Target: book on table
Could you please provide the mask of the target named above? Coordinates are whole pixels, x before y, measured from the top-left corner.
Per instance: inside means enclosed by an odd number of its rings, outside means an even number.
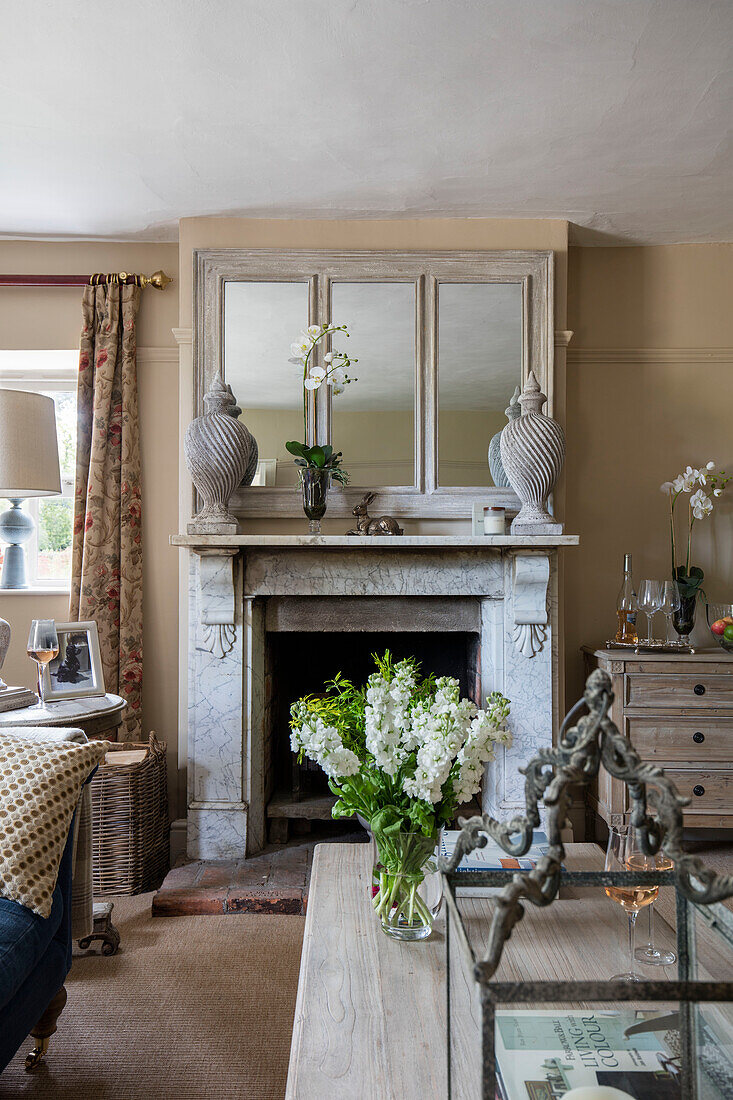
[[[561,1010],[496,1011],[495,1033],[498,1100],[557,1100],[574,1088],[611,1086],[636,1100],[678,1100],[680,1096],[681,1046],[677,1012],[666,1008],[651,1012],[626,1008],[620,1011],[596,1010],[565,1012]],[[700,1012],[698,1031],[698,1056],[704,1100],[730,1100],[728,1086],[733,1077],[733,1053],[728,1020],[717,1010],[710,1008]]]
[[[518,858],[510,856],[492,838],[488,838],[485,847],[475,849],[465,855],[456,869],[457,872],[476,871],[523,871],[532,870],[540,858],[547,853],[549,845],[547,835],[542,830],[534,830],[532,844],[526,855]],[[489,897],[501,892],[503,887],[457,886],[456,897]],[[450,858],[454,851],[460,830],[443,830],[439,849],[441,857]]]

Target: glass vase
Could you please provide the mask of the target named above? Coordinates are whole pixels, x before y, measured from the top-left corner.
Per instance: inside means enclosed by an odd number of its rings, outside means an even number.
[[[373,869],[372,904],[384,932],[392,938],[404,941],[416,941],[425,939],[431,934],[433,923],[442,903],[442,882],[437,869],[436,836],[427,837],[421,833],[375,834],[373,838],[374,865]]]
[[[330,485],[331,472],[327,469],[311,467],[306,467],[299,470],[303,507],[304,512],[309,521],[309,533],[318,536],[321,532],[321,520],[326,511],[328,492]]]
[[[672,620],[675,630],[678,634],[680,643],[688,646],[690,642],[689,636],[694,628],[697,597],[697,592],[692,595],[684,596],[680,592],[680,605],[679,609],[674,611]]]

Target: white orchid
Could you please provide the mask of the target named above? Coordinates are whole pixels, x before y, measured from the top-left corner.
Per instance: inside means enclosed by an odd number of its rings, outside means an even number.
[[[690,504],[695,519],[702,520],[713,511],[713,504],[710,498],[699,488],[691,497]]]
[[[661,491],[668,495],[671,550],[672,577],[682,586],[683,595],[690,596],[699,590],[704,574],[699,567],[691,566],[691,544],[694,522],[704,519],[711,514],[714,508],[713,498],[718,498],[731,480],[723,471],[715,472],[715,463],[711,460],[699,468],[694,468],[689,465],[671,481],[664,482],[661,486]],[[677,564],[677,557],[675,523],[675,507],[682,492],[691,494],[688,503],[687,540],[686,558],[684,564]],[[695,486],[706,486],[706,492]]]
[[[356,380],[347,376],[346,369],[358,361],[341,352],[333,351],[327,352],[323,357],[324,367],[314,366],[316,350],[321,341],[337,333],[349,337],[346,325],[336,325],[332,323],[324,323],[320,325],[311,325],[301,334],[300,339],[290,345],[290,357],[287,361],[303,370],[303,423],[304,437],[307,437],[307,417],[306,394],[316,390],[325,382],[332,386],[332,394],[337,395],[343,392],[345,385]]]

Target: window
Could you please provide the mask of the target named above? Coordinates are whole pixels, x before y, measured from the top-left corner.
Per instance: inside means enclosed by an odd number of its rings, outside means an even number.
[[[62,495],[45,498],[28,498],[22,506],[33,518],[36,525],[32,539],[26,544],[28,583],[33,588],[68,588],[70,582],[76,437],[76,385],[78,370],[78,350],[18,351],[1,350],[0,355],[0,387],[36,391],[51,397],[55,404],[62,491]],[[0,500],[0,511],[8,507],[8,501]],[[0,562],[5,547],[0,543]]]

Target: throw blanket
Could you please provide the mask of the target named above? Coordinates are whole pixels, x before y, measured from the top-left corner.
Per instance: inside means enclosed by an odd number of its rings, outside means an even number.
[[[74,820],[74,839],[72,902],[72,940],[79,940],[91,934],[93,926],[92,862],[92,814],[90,785],[87,780],[82,789]],[[27,739],[46,743],[59,742],[87,743],[87,737],[80,728],[31,727],[16,726],[6,728],[3,732],[19,739]]]

